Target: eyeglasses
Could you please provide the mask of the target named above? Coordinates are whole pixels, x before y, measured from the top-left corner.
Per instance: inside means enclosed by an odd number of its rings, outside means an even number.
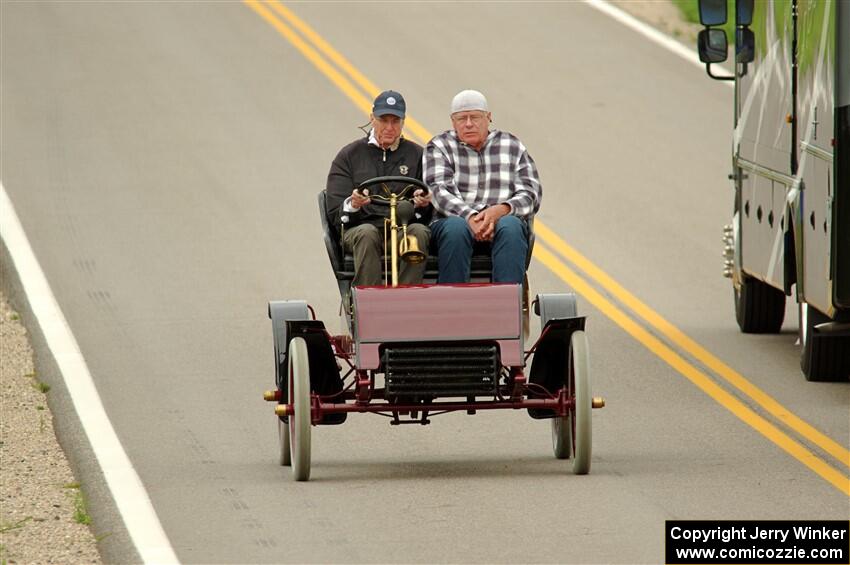
[[[458,113],[451,116],[452,122],[456,124],[464,124],[468,121],[472,121],[473,124],[478,125],[486,121],[487,119],[487,113],[462,114]]]

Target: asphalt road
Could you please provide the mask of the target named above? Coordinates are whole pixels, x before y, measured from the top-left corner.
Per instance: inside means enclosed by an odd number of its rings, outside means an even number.
[[[847,519],[849,496],[717,402],[581,295],[580,310],[588,315],[594,393],[606,397],[608,407],[594,413],[594,457],[591,475],[579,477],[552,456],[548,425],[516,412],[443,415],[428,427],[392,427],[382,418],[355,415],[343,426],[314,429],[312,481],[296,484],[277,463],[275,418],[260,394],[273,383],[272,344],[265,303],[271,299],[307,299],[332,330],[338,328],[338,296],[320,236],[315,200],[337,148],[357,137],[366,114],[256,11],[244,3],[2,2],[2,139],[0,176],[92,371],[110,418],[145,486],[178,557],[185,563],[254,562],[660,562],[665,519]],[[850,446],[849,385],[807,383],[799,373],[794,304],[779,336],[742,336],[735,326],[730,284],[721,277],[720,228],[729,218],[732,195],[728,182],[732,89],[583,3],[298,3],[290,7],[377,86],[404,92],[410,114],[432,134],[449,128],[448,103],[456,91],[473,87],[487,93],[497,127],[517,133],[537,161],[545,189],[539,221],[713,355],[846,450]],[[94,508],[96,530],[115,532],[102,543],[107,561],[132,559],[132,549],[108,505]],[[567,283],[538,258],[529,269],[533,292],[567,292]],[[789,435],[846,477],[848,469],[822,448],[786,429]],[[755,402],[694,361],[734,396],[776,424]],[[84,478],[97,490],[96,473]]]

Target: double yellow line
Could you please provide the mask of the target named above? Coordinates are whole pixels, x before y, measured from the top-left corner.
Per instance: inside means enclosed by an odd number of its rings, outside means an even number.
[[[632,294],[562,239],[538,219],[534,222],[537,241],[533,256],[638,341],[728,410],[848,496],[850,496],[850,477],[814,453],[718,384],[702,370],[669,345],[690,356],[783,425],[818,447],[845,467],[850,467],[850,451],[805,422],[693,340]],[[275,29],[366,114],[370,114],[372,101],[380,90],[307,24],[277,0],[264,1],[244,0],[246,4]],[[424,144],[433,136],[418,122],[409,115],[404,122],[408,133]],[[616,305],[597,290],[594,284],[616,298],[620,305]],[[581,271],[582,276],[560,259],[562,258]]]

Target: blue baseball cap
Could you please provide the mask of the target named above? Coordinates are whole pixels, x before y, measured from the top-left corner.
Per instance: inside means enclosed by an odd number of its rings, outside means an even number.
[[[373,104],[372,113],[375,117],[389,114],[394,115],[402,119],[405,118],[406,105],[404,99],[400,93],[391,90],[387,90],[378,95]]]

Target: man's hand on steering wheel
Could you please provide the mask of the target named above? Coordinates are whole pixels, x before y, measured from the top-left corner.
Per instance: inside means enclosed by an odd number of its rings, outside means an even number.
[[[364,204],[381,205],[385,206],[389,205],[390,183],[403,183],[407,185],[396,195],[399,200],[412,200],[415,207],[427,206],[430,202],[430,192],[427,186],[419,179],[401,176],[386,176],[382,177],[376,177],[362,182],[356,187],[352,196],[352,205],[357,206],[356,194],[363,199]],[[370,189],[375,185],[381,185],[379,190]],[[411,195],[410,188],[416,188]]]
[[[356,187],[352,192],[351,201],[351,206],[356,209],[360,209],[362,207],[371,203],[371,200],[369,196],[369,191],[367,187],[359,191]]]
[[[413,194],[413,200],[415,208],[424,208],[428,207],[431,203],[431,193],[423,191],[421,188],[417,188]]]

